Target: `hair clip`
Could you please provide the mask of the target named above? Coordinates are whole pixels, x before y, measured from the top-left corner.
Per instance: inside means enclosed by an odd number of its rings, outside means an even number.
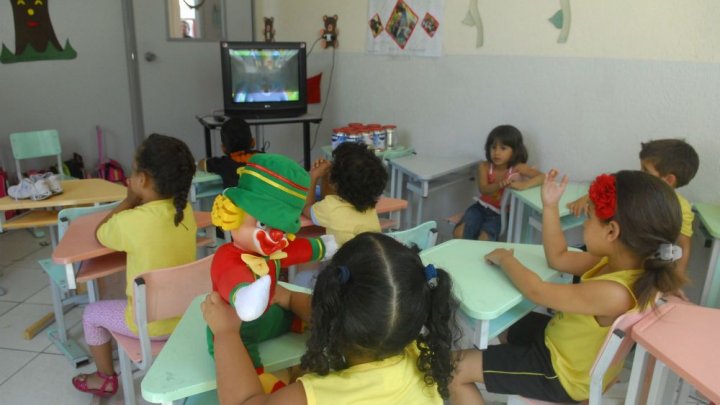
[[[679,260],[682,256],[682,249],[680,246],[669,243],[661,244],[653,256],[654,259],[658,259],[664,261],[675,261]]]
[[[429,264],[425,267],[424,271],[426,280],[428,285],[431,289],[435,288],[438,284],[437,275],[437,271],[433,264]]]
[[[347,266],[341,265],[343,266],[339,266],[339,283],[342,284],[346,284],[349,280],[350,276],[350,272]]]
[[[422,337],[425,337],[429,335],[430,333],[429,329],[424,325],[421,328],[419,335]]]

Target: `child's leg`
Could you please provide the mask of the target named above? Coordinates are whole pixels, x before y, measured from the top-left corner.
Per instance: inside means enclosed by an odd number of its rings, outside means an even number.
[[[480,240],[493,241],[497,241],[500,235],[501,225],[501,219],[500,215],[487,208],[483,207],[484,211],[484,221],[481,225],[481,230],[478,239]]]
[[[481,232],[483,224],[485,220],[485,208],[478,203],[474,203],[466,210],[460,222],[456,227],[453,233],[456,238],[458,238],[474,240],[478,238]]]
[[[134,336],[125,323],[125,309],[127,305],[127,300],[105,300],[92,303],[87,306],[83,314],[83,325],[86,342],[89,346],[91,354],[96,364],[97,371],[107,376],[115,375],[112,354],[112,346],[110,330],[130,336]],[[104,379],[96,373],[76,376],[86,381],[88,388],[98,389],[103,385]]]
[[[483,405],[484,401],[475,383],[480,383],[484,382],[483,375],[483,353],[475,349],[469,349],[456,353],[456,367],[449,387],[451,405],[462,405],[466,404]]]

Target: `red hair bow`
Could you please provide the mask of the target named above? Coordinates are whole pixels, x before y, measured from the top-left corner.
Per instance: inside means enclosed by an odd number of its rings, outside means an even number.
[[[614,217],[616,210],[616,204],[617,200],[616,195],[616,181],[614,175],[601,174],[594,180],[589,189],[589,197],[595,207],[595,214],[600,219],[606,221]]]

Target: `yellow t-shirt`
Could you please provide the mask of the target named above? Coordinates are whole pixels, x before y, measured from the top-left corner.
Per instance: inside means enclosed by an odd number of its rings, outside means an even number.
[[[682,222],[680,234],[688,237],[692,237],[693,231],[693,226],[694,214],[692,210],[691,204],[683,196],[676,192],[677,197],[681,208],[682,218]]]
[[[97,237],[100,243],[114,250],[127,252],[126,276],[128,304],[125,314],[126,322],[131,331],[137,332],[132,304],[134,279],[141,274],[151,270],[165,268],[189,263],[196,259],[196,235],[197,229],[192,209],[189,204],[185,207],[183,220],[178,226],[174,225],[175,208],[171,199],[153,201],[115,214],[97,230]],[[160,336],[170,334],[178,322],[179,318],[150,322],[148,328],[150,336]]]
[[[326,233],[334,236],[339,246],[340,246],[357,235],[364,232],[380,232],[381,228],[376,209],[372,208],[362,212],[357,211],[351,204],[336,195],[328,195],[323,200],[313,204],[311,211],[312,219],[315,224],[326,228]]]
[[[610,326],[600,326],[595,317],[591,315],[557,312],[552,318],[545,331],[545,343],[551,355],[552,364],[564,389],[574,400],[581,401],[589,398],[590,370],[609,332]],[[626,287],[633,298],[635,305],[633,309],[637,308],[637,302],[632,290],[633,283],[642,275],[643,270],[627,270],[596,276],[595,275],[608,261],[606,256],[594,267],[582,275],[581,282],[590,282],[600,280],[608,280],[617,282]],[[603,388],[617,376],[623,365],[618,363],[617,367],[612,368],[606,373],[603,383]]]
[[[341,405],[346,404],[358,405],[395,404],[411,404],[415,405],[430,404],[442,405],[443,401],[438,392],[436,386],[426,386],[423,380],[424,376],[417,368],[418,351],[414,342],[405,348],[404,353],[378,361],[358,365],[323,376],[312,373],[305,375],[297,379],[303,384],[308,405],[325,404]]]

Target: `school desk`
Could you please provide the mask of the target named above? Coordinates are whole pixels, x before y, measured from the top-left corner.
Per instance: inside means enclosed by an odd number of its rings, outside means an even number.
[[[215,197],[223,192],[223,185],[221,176],[217,175],[217,174],[204,171],[198,169],[193,177],[188,200],[193,206],[194,210],[200,210],[199,200],[204,198]]]
[[[402,198],[403,194],[404,177],[407,177],[407,190],[416,196],[416,221],[410,226],[416,226],[422,222],[423,199],[427,199],[430,193],[462,181],[469,181],[474,177],[476,167],[480,159],[472,156],[441,157],[433,155],[415,155],[388,160],[391,171],[391,196],[395,198]]]
[[[100,222],[107,216],[108,212],[104,211],[79,217],[71,222],[62,239],[53,252],[52,259],[55,263],[65,265],[65,275],[56,275],[60,283],[69,290],[76,289],[77,285],[74,265],[83,261],[92,259],[99,260],[109,259],[113,254],[124,255],[100,244],[96,239],[95,231]],[[56,327],[48,329],[48,339],[72,362],[77,365],[88,359],[83,349],[68,339],[64,320],[63,301],[61,297],[53,296]],[[210,212],[196,212],[194,214],[198,230],[212,226]],[[92,283],[88,283],[88,297],[91,303],[97,299]],[[112,273],[94,274],[91,279],[103,277]],[[198,238],[198,244],[204,244],[211,241],[204,238]],[[213,239],[215,235],[214,228],[206,233]],[[68,302],[74,304],[80,299],[73,299]]]
[[[205,298],[204,294],[194,300],[183,316],[172,334],[144,377],[141,383],[142,396],[147,402],[169,404],[173,401],[214,390],[217,386],[214,359],[208,354],[206,336],[206,325],[200,309],[200,304]],[[304,343],[309,336],[309,331],[302,334],[288,333],[277,338],[259,344],[259,352],[267,372],[278,371],[298,364],[305,350],[298,351],[297,347],[304,347]],[[295,285],[277,282],[287,289],[310,294],[310,290]]]
[[[520,292],[500,268],[486,262],[483,256],[498,248],[514,249],[514,255],[524,265],[539,276],[542,280],[549,281],[565,282],[560,273],[550,268],[546,261],[542,245],[532,245],[455,239],[440,244],[421,252],[420,256],[424,264],[432,264],[447,271],[453,279],[454,291],[459,301],[462,312],[465,316],[472,332],[470,343],[482,350],[486,348],[489,340],[498,335],[533,309],[537,305],[525,299]]]
[[[718,264],[718,259],[720,255],[720,205],[716,204],[698,203],[693,206],[702,224],[713,239],[712,250],[708,267],[706,278],[702,292],[700,304],[704,306],[714,307],[716,308],[720,307],[720,280]]]
[[[661,394],[669,380],[668,368],[710,400],[720,404],[720,379],[718,375],[718,365],[720,365],[720,352],[717,348],[720,334],[720,310],[689,304],[672,302],[661,305],[633,327],[630,335],[637,343],[625,404],[633,405],[637,403],[647,366],[648,356],[652,356],[657,359],[651,382],[647,403],[652,404],[669,403],[668,399]]]
[[[523,190],[507,189],[511,193],[510,206],[510,210],[507,233],[507,240],[516,243],[529,243],[531,234],[531,226],[537,229],[541,229],[543,208],[541,194],[541,185]],[[584,216],[574,217],[566,205],[587,194],[589,185],[586,183],[580,183],[570,182],[567,186],[558,204],[561,223],[561,229],[566,230],[581,225],[584,220]],[[539,221],[536,216],[540,217]]]
[[[8,196],[0,198],[0,232],[7,230],[40,227],[48,227],[50,232],[52,244],[56,247],[57,241],[53,229],[57,224],[57,209],[70,206],[102,203],[118,201],[124,199],[127,193],[124,186],[101,179],[75,179],[62,181],[63,192],[43,200],[34,201],[29,199],[16,200]],[[26,213],[16,216],[5,222],[4,210],[32,210]]]

